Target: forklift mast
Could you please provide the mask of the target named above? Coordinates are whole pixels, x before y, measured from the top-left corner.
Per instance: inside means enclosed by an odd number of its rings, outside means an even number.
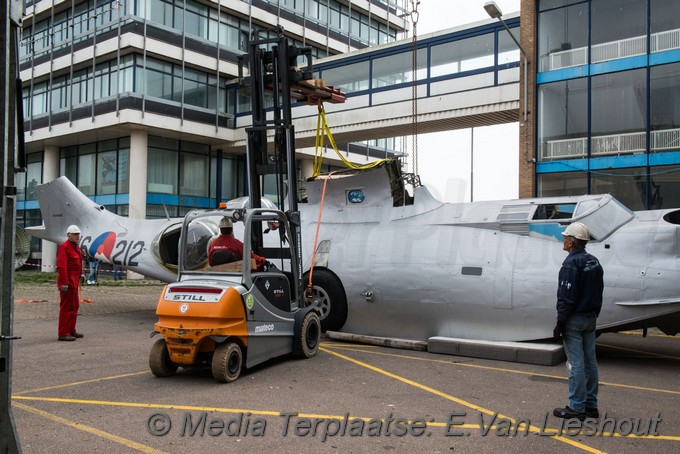
[[[257,29],[252,32],[247,55],[239,57],[239,80],[242,87],[251,89],[252,127],[246,128],[247,140],[247,161],[250,208],[261,208],[263,178],[267,175],[275,175],[276,196],[279,209],[285,213],[291,229],[291,241],[297,261],[296,279],[297,295],[302,295],[302,260],[300,215],[298,209],[298,187],[294,127],[292,123],[291,105],[293,101],[304,104],[316,106],[323,102],[344,103],[347,96],[341,90],[325,85],[325,81],[313,79],[311,47],[291,46],[280,25],[274,38],[260,38]],[[254,251],[263,251],[263,233],[261,225],[253,225],[251,242]],[[268,147],[267,138],[270,131],[274,134],[273,148]],[[266,94],[270,94],[271,106],[267,106]],[[305,64],[300,68],[299,64],[302,58]],[[244,77],[244,70],[247,66],[248,75]]]
[[[291,228],[291,240],[297,259],[297,270],[298,290],[302,285],[302,264],[300,219],[297,201],[298,191],[296,162],[295,157],[294,130],[291,111],[293,84],[304,80],[312,79],[311,60],[311,48],[300,48],[290,45],[280,27],[275,38],[258,39],[256,30],[252,32],[248,54],[239,59],[239,76],[242,86],[251,88],[252,127],[246,129],[247,137],[247,161],[250,208],[261,208],[262,186],[264,175],[275,175],[276,194],[279,209],[285,213]],[[263,248],[263,233],[261,224],[255,224],[253,228],[251,240],[255,251]],[[273,104],[271,110],[271,119],[267,119],[266,93],[270,93]],[[270,130],[274,132],[273,150],[268,150],[267,137]],[[307,66],[303,69],[298,69],[298,57],[306,57]],[[243,71],[246,64],[250,74],[244,78]]]

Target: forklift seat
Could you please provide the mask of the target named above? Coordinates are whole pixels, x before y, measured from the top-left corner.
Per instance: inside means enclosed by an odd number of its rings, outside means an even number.
[[[209,260],[209,265],[214,266],[233,262],[238,261],[236,257],[233,253],[226,251],[216,251],[210,255]]]

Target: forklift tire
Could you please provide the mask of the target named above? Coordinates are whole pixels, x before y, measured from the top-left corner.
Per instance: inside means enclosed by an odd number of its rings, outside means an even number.
[[[153,374],[157,377],[168,377],[174,375],[178,369],[178,365],[172,362],[170,358],[165,339],[163,338],[157,340],[153,345],[150,352],[149,361],[149,366]]]
[[[342,328],[347,318],[347,300],[342,285],[334,274],[327,270],[323,269],[315,269],[313,272],[312,292],[314,301],[314,307],[318,311],[321,324],[321,332],[336,331]],[[306,273],[305,282],[309,281]]]
[[[228,383],[235,381],[240,375],[243,364],[243,354],[241,348],[237,343],[230,342],[226,342],[218,345],[213,355],[212,362],[212,373],[214,378],[219,382]]]
[[[309,310],[305,315],[297,330],[295,330],[295,353],[302,358],[309,358],[316,355],[320,341],[321,328],[320,321],[317,313],[313,310]]]

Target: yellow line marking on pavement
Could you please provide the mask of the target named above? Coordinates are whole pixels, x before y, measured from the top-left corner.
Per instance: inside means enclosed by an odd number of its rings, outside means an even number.
[[[121,437],[109,433],[77,422],[71,421],[47,412],[21,403],[16,402],[11,405],[16,407],[38,415],[58,423],[66,425],[73,428],[87,432],[100,437],[123,445],[141,452],[151,454],[166,454],[163,452],[137,442]]]
[[[49,397],[27,396],[12,396],[13,400],[21,400],[41,402],[68,403],[107,406],[113,406],[139,408],[173,410],[212,412],[239,414],[249,413],[250,415],[265,416],[274,416],[279,417],[290,412],[216,407],[191,406],[187,405],[163,404],[133,402],[111,401],[103,401]],[[347,416],[299,413],[295,413],[297,417],[302,418],[331,419],[342,420]],[[348,414],[347,419],[359,419],[367,422],[378,418],[352,416]],[[455,428],[479,428],[478,424],[457,424]],[[443,422],[427,422],[427,426],[440,427],[445,427],[448,425]],[[13,405],[24,405],[14,401]],[[550,428],[546,430],[550,433]]]
[[[281,412],[270,411],[241,409],[235,408],[213,407],[191,406],[186,405],[164,404],[112,401],[105,401],[82,399],[76,399],[49,397],[27,396],[12,396],[14,400],[19,400],[40,401],[62,403],[72,403],[107,406],[114,406],[138,408],[177,410],[210,411],[229,413],[249,413],[253,415],[272,416],[280,416]],[[318,415],[304,415],[300,414],[301,417],[321,417]]]
[[[604,344],[597,341],[597,345],[598,345],[610,348],[616,349],[649,355],[659,358],[664,358],[669,359],[680,360],[680,357],[665,355],[639,350],[616,346],[608,344]]]
[[[675,339],[680,339],[680,337],[676,335],[672,335],[648,333],[646,337],[655,337]],[[639,331],[621,331],[616,334],[633,335],[643,336],[643,333]]]
[[[413,360],[439,363],[457,366],[474,368],[511,373],[515,374],[557,379],[566,381],[569,378],[561,376],[524,371],[514,369],[502,368],[452,361],[454,360],[440,360],[428,358],[422,358],[413,356],[374,351],[356,350],[349,346],[339,346],[335,349],[340,349],[348,351],[360,352],[375,355],[387,356]],[[655,392],[663,393],[676,394],[680,395],[680,391],[645,387],[608,382],[600,381],[600,385]]]
[[[450,395],[443,392],[419,383],[413,381],[371,365],[341,354],[321,347],[320,350],[378,373],[406,384],[459,404],[486,414],[499,417],[510,421],[514,424],[518,423],[515,419],[490,410],[459,398]],[[555,439],[592,453],[603,453],[601,451],[586,445],[562,436],[554,436]],[[528,429],[531,433],[539,433],[541,429],[531,424]]]
[[[141,372],[137,372],[106,377],[69,383],[47,387],[27,390],[18,392],[13,395],[19,395],[44,391],[52,390],[62,388],[103,381],[116,379],[129,377],[144,374],[150,373],[150,371],[145,371]]]
[[[319,345],[324,346],[333,347],[344,346],[348,345],[348,344],[340,342],[341,343],[335,342],[323,342]],[[374,349],[379,347],[380,346],[361,344],[349,344],[351,345],[358,348]]]
[[[112,406],[134,408],[193,411],[226,413],[233,414],[246,414],[262,416],[271,416],[280,417],[290,412],[217,407],[212,407],[166,404],[132,402],[112,401],[104,401],[49,397],[27,396],[13,396],[13,400],[75,404],[81,404],[99,406]],[[384,421],[384,418],[376,418],[346,415],[331,415],[307,413],[296,413],[296,417],[315,419],[329,419],[342,420],[346,417],[350,420],[360,419],[366,422],[377,419]],[[680,436],[651,435],[647,436],[633,435],[625,435],[609,432],[603,432],[597,436],[606,437],[620,437],[629,438],[680,441]],[[547,427],[539,429],[529,427],[529,432],[540,432],[544,434],[557,434],[557,428],[551,428]],[[455,429],[480,429],[480,424],[455,424]],[[427,421],[427,427],[451,427],[448,423],[432,421]],[[492,431],[498,426],[492,425],[483,427]],[[506,418],[514,422],[516,422],[510,418],[497,413],[497,418]],[[23,408],[23,404],[14,401],[12,405]],[[488,413],[492,415],[496,413]]]

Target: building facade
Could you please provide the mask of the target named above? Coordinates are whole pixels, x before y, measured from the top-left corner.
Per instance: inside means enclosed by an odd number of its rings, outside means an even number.
[[[235,86],[239,56],[245,54],[250,33],[255,29],[260,37],[268,37],[280,25],[293,44],[312,47],[312,57],[319,58],[396,40],[406,32],[406,0],[72,0],[28,1],[19,53],[23,93],[24,123],[28,168],[18,179],[18,225],[23,226],[40,225],[40,212],[31,188],[65,174],[84,193],[113,212],[137,218],[181,216],[191,209],[214,207],[223,201],[246,194],[244,151],[230,150],[230,143],[243,138],[234,118],[249,111],[249,97]],[[44,256],[43,266],[53,262],[54,245],[33,241],[33,258]],[[311,167],[311,157],[302,155],[299,173],[304,175]]]
[[[680,3],[673,0],[523,0],[521,4],[521,44],[529,56],[531,70],[528,89],[529,120],[520,130],[520,197],[610,193],[633,210],[680,207]]]

